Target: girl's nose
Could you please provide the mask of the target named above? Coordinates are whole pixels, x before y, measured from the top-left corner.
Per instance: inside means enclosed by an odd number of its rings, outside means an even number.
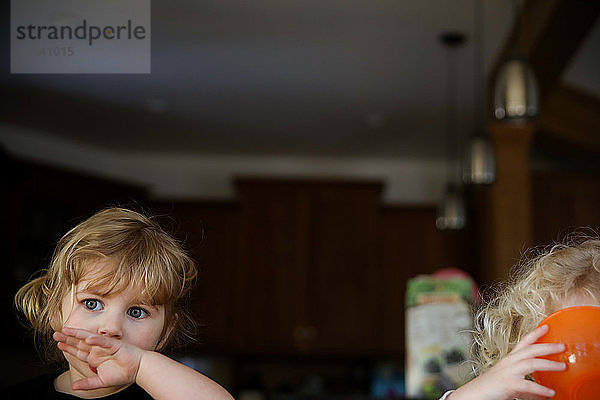
[[[120,323],[114,319],[110,319],[106,318],[100,326],[98,330],[98,334],[114,338],[120,339],[122,336],[122,329]]]

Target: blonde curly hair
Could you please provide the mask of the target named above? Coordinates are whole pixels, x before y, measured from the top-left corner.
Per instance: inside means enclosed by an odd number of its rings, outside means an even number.
[[[196,265],[177,241],[163,230],[155,219],[125,208],[111,207],[98,212],[69,231],[59,240],[49,267],[38,272],[36,277],[22,287],[15,296],[16,308],[24,314],[34,331],[37,345],[49,361],[65,361],[52,338],[53,331],[62,327],[61,305],[66,296],[73,293],[74,288],[85,277],[94,276],[89,286],[102,290],[102,294],[119,293],[133,284],[141,289],[140,297],[155,305],[165,305],[165,325],[161,336],[160,351],[193,337],[194,324],[185,306],[190,291],[197,274]],[[114,261],[115,267],[106,274],[89,274],[98,261],[108,259]]]
[[[561,307],[569,296],[574,295],[588,296],[597,302],[600,298],[600,238],[594,237],[573,236],[562,243],[540,250],[531,251],[532,257],[527,257],[517,266],[508,282],[496,288],[495,295],[477,311],[475,319],[473,357],[475,375],[483,373],[511,351],[524,335],[531,331],[547,316]]]

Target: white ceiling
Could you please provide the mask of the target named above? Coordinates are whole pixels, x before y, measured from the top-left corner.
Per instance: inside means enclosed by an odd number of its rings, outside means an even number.
[[[2,82],[14,85],[25,85],[99,100],[176,118],[199,127],[195,132],[164,131],[152,133],[131,131],[102,135],[64,131],[48,132],[74,142],[118,151],[218,154],[339,155],[346,156],[440,158],[444,156],[446,54],[438,39],[441,32],[452,30],[465,32],[469,40],[458,52],[458,128],[466,136],[473,131],[474,64],[473,55],[474,0],[256,0],[251,2],[239,0],[174,0],[152,2],[152,74],[145,75],[3,75]],[[510,28],[512,15],[511,4],[508,0],[485,0],[484,55],[486,68],[490,66]],[[599,69],[600,29],[596,28],[566,73],[565,78],[600,95]]]

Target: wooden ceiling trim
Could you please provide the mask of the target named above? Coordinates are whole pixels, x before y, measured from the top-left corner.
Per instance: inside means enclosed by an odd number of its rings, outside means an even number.
[[[560,80],[560,76],[595,24],[600,14],[600,2],[596,1],[570,0],[527,0],[523,7],[522,12],[523,24],[515,23],[488,76],[488,86],[491,100],[495,83],[495,79],[502,65],[519,50],[520,55],[527,58],[536,75],[540,91],[540,97],[542,104],[554,85]]]
[[[600,1],[566,0],[527,0],[522,9],[521,17],[524,24],[515,23],[488,77],[488,115],[493,119],[493,95],[496,77],[504,62],[513,56],[517,47],[522,56],[526,57],[535,73],[540,93],[540,115],[536,121],[538,128],[536,135],[570,145],[583,146],[595,151],[600,151],[600,139],[597,135],[600,117],[599,100],[593,96],[561,83],[561,76],[600,16]]]
[[[596,102],[583,93],[566,88],[559,84],[561,75],[595,23],[600,12],[600,2],[590,2],[575,0],[528,0],[522,9],[523,26],[516,23],[488,77],[488,101],[489,111],[488,130],[496,152],[497,177],[496,183],[486,190],[487,218],[479,221],[480,231],[485,233],[481,246],[482,265],[488,265],[481,275],[488,281],[502,280],[507,277],[511,266],[518,259],[521,252],[532,244],[534,223],[533,216],[530,152],[533,136],[545,130],[571,145],[575,142],[589,146],[600,146],[600,140],[593,138],[593,132],[597,130],[599,109]],[[527,58],[536,75],[540,89],[540,117],[524,125],[497,122],[493,118],[493,93],[497,74],[503,64],[514,55],[518,46],[521,55]]]
[[[583,147],[589,150],[600,152],[600,137],[598,133],[600,128],[600,99],[595,96],[580,89],[564,84],[560,84],[553,89],[545,102],[537,121],[537,125],[539,129],[538,135],[569,144]]]
[[[600,1],[586,1],[566,0],[559,2],[543,33],[538,39],[529,56],[531,66],[536,74],[543,106],[548,96],[552,93],[553,87],[559,83],[562,73],[566,68],[581,46],[588,34],[593,28],[600,14]]]

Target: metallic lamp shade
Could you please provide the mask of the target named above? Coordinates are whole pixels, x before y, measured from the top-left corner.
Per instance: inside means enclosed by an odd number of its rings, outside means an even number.
[[[469,142],[463,166],[463,182],[466,184],[492,184],[495,179],[495,158],[492,146],[486,136],[474,136]]]
[[[513,58],[506,62],[501,69],[496,82],[494,103],[495,102],[494,112],[495,116],[498,120],[520,121],[535,117],[538,111],[538,93],[536,80],[533,72],[525,60],[517,58]]]
[[[461,190],[455,184],[449,184],[443,197],[438,209],[438,214],[436,220],[436,227],[440,230],[457,230],[462,229],[465,225],[466,220],[465,211],[465,205]]]

